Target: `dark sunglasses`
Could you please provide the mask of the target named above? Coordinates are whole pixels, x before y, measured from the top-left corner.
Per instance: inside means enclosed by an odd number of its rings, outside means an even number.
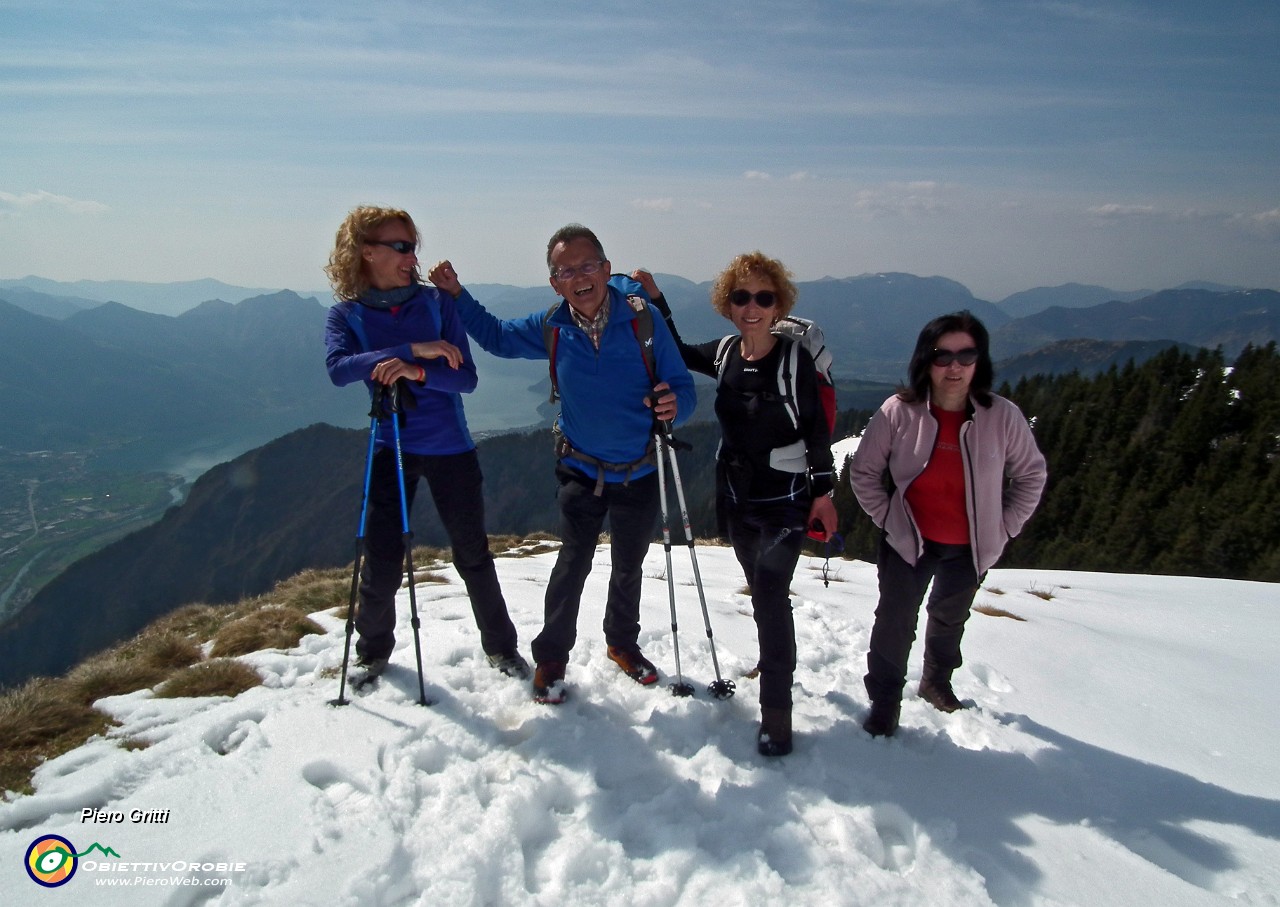
[[[406,254],[416,251],[416,243],[405,241],[394,241],[366,240],[366,244],[371,245],[385,246],[400,254]]]
[[[975,348],[968,348],[957,351],[941,349],[934,349],[931,354],[931,361],[934,366],[945,367],[957,362],[963,366],[969,366],[975,364],[980,356],[979,350]]]
[[[761,308],[770,308],[775,304],[776,294],[772,291],[761,291],[752,293],[744,289],[736,289],[729,294],[729,300],[734,306],[743,307],[753,300]]]

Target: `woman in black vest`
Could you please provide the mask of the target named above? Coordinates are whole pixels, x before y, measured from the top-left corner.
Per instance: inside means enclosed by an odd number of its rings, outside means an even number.
[[[717,463],[717,512],[721,533],[729,537],[750,589],[760,646],[761,722],[757,738],[759,753],[779,757],[792,751],[792,686],[796,663],[795,630],[788,589],[809,527],[826,539],[836,527],[836,512],[830,496],[833,486],[830,430],[819,393],[817,373],[812,357],[793,340],[773,334],[772,327],[794,307],[797,292],[785,266],[757,251],[738,255],[715,280],[710,301],[717,312],[732,322],[736,334],[697,345],[684,344],[675,327],[669,307],[647,271],[633,274],[644,286],[670,326],[688,369],[718,378],[715,411],[723,433]]]

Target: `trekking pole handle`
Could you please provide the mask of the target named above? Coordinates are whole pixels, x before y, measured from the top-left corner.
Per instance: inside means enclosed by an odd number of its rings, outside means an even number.
[[[672,450],[692,450],[692,445],[675,438],[673,434],[672,420],[665,420],[658,417],[656,409],[658,402],[663,394],[652,390],[645,398],[649,404],[653,414],[654,431],[661,433],[666,442]]]

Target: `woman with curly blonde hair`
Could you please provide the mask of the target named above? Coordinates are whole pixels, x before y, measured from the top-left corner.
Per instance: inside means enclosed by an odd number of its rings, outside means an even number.
[[[734,306],[731,297],[735,290],[753,278],[762,280],[770,286],[774,294],[774,301],[770,311],[772,324],[789,314],[794,309],[798,293],[790,277],[790,273],[780,261],[769,258],[758,251],[738,255],[717,277],[711,291],[711,304],[715,311],[727,319],[733,320]]]
[[[364,206],[353,209],[339,228],[326,270],[338,301],[329,310],[326,326],[327,370],[338,387],[363,380],[372,393],[378,385],[399,387],[402,461],[406,503],[411,506],[420,478],[425,478],[452,546],[453,562],[465,583],[488,662],[503,673],[525,679],[530,669],[517,650],[517,635],[499,585],[485,529],[480,466],[466,422],[461,396],[477,387],[476,367],[452,295],[420,282],[417,251],[421,237],[410,215],[399,209]],[[359,609],[356,618],[358,667],[372,678],[384,671],[395,645],[395,596],[401,581],[404,550],[394,432],[390,419],[379,420],[370,482]],[[449,263],[441,261],[427,276],[434,283],[456,278]]]
[[[809,527],[828,538],[836,526],[836,512],[831,498],[833,470],[830,430],[820,395],[816,365],[808,352],[794,340],[774,334],[772,327],[795,306],[797,290],[782,262],[755,251],[736,256],[715,280],[710,298],[714,309],[732,322],[737,334],[697,345],[684,344],[677,332],[668,306],[648,272],[635,273],[668,323],[688,368],[719,379],[714,407],[723,433],[717,461],[717,514],[746,576],[758,631],[761,722],[756,739],[759,754],[780,757],[792,751],[792,686],[797,659],[789,586]],[[793,400],[780,392],[779,377],[793,362]]]
[[[338,230],[328,264],[324,269],[330,280],[336,298],[341,301],[354,301],[370,288],[370,278],[365,269],[364,253],[366,241],[390,222],[397,221],[404,226],[407,236],[412,238],[415,248],[421,243],[421,237],[411,216],[404,210],[369,206],[362,206],[352,210]],[[410,267],[413,283],[420,283],[416,256]]]

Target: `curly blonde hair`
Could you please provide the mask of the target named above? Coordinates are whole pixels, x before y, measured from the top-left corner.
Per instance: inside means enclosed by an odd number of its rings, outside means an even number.
[[[780,261],[768,257],[758,251],[737,255],[715,280],[711,293],[711,303],[716,312],[730,319],[731,307],[729,296],[738,285],[753,276],[772,283],[777,297],[774,308],[776,319],[788,315],[796,303],[797,289],[791,278],[791,273]]]
[[[324,269],[328,277],[336,298],[343,301],[356,300],[370,288],[368,276],[365,272],[362,249],[369,236],[388,221],[399,220],[407,227],[416,243],[421,243],[421,236],[409,213],[399,209],[370,206],[360,206],[352,209],[336,233],[334,248]],[[415,282],[421,282],[416,265],[412,276]]]

